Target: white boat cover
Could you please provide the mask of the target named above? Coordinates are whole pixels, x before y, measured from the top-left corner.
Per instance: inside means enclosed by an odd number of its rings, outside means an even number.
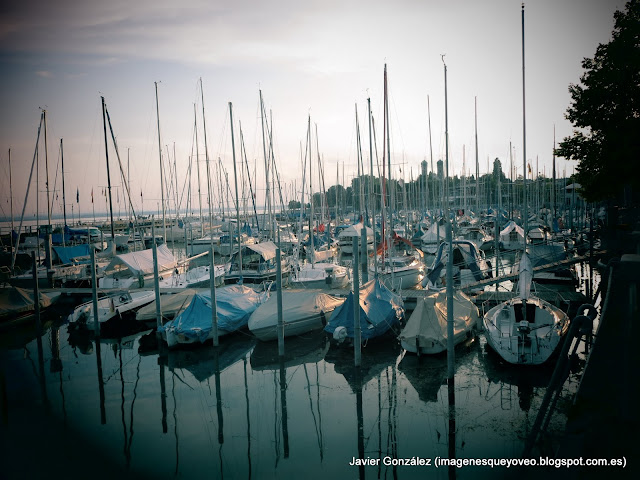
[[[364,223],[360,222],[343,229],[338,235],[338,239],[343,239],[347,237],[360,237],[363,224]],[[370,227],[366,227],[366,234],[368,238],[373,236],[373,231]]]
[[[519,226],[512,220],[506,224],[506,225],[504,229],[500,231],[500,235],[501,237],[509,235],[514,229],[515,229],[517,233],[520,238],[524,238],[524,232],[523,228]]]
[[[267,241],[255,244],[247,244],[243,246],[254,251],[262,256],[265,261],[276,257],[276,250],[277,246],[271,241]]]
[[[530,296],[531,285],[533,277],[533,269],[528,253],[524,253],[520,260],[519,267],[519,295],[521,299],[525,300],[529,298]]]
[[[415,348],[417,338],[420,345],[439,344],[446,348],[447,340],[447,304],[446,291],[426,295],[423,300],[419,300],[405,327],[399,336],[400,340]],[[478,309],[468,297],[460,291],[455,291],[453,300],[454,306],[453,318],[454,322],[454,338],[458,337],[464,340],[463,334],[478,325],[479,318]]]
[[[283,319],[285,324],[292,323],[309,318],[315,318],[332,312],[335,308],[343,303],[345,299],[322,293],[316,293],[308,291],[292,291],[282,290]],[[248,326],[251,331],[266,329],[272,327],[275,329],[278,320],[277,307],[277,295],[273,294],[269,299],[255,310],[249,319]]]
[[[445,240],[446,236],[446,225],[440,225],[438,230],[438,224],[434,222],[425,233],[421,238],[422,243],[438,243],[441,241]]]
[[[133,276],[146,275],[153,274],[154,268],[152,248],[140,251],[116,255],[104,270],[107,275],[116,271],[128,268],[131,272]],[[157,249],[158,271],[164,271],[175,268],[177,263],[173,255],[165,244],[161,244]]]

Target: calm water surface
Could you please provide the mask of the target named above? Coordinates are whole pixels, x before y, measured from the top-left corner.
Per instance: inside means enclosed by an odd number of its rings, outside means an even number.
[[[456,350],[455,406],[449,406],[446,356],[419,358],[404,354],[393,337],[364,345],[360,373],[353,368],[353,352],[329,344],[322,331],[286,341],[284,361],[279,360],[277,343],[261,343],[245,332],[222,338],[217,353],[211,344],[175,351],[158,350],[153,332],[138,332],[122,339],[95,339],[91,334],[70,333],[64,320],[72,305],[47,322],[40,356],[34,331],[0,338],[2,406],[2,451],[14,460],[2,467],[8,478],[36,478],[54,472],[91,478],[135,477],[152,478],[322,478],[477,478],[478,474],[511,479],[514,470],[467,467],[453,470],[423,466],[368,466],[362,469],[348,464],[355,458],[394,459],[413,457],[520,458],[553,369],[547,368],[518,368],[502,364],[494,353],[486,350],[483,335]],[[576,388],[580,373],[571,374],[558,409],[551,422],[548,448],[554,448],[567,420],[562,412]]]

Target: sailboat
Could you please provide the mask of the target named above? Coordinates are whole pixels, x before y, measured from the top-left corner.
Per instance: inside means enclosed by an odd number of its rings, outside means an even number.
[[[527,253],[520,259],[519,296],[500,304],[488,311],[484,317],[483,322],[488,345],[500,355],[507,362],[517,364],[539,365],[547,361],[558,347],[569,328],[569,319],[566,313],[557,307],[541,299],[531,295],[530,288],[533,275],[533,269]]]
[[[425,354],[437,354],[447,350],[447,303],[446,292],[442,292],[431,293],[418,301],[416,307],[399,337],[402,346],[407,352]],[[457,290],[454,295],[454,346],[473,337],[480,324],[478,310],[472,301],[462,292]]]
[[[493,308],[486,313],[483,320],[488,345],[506,361],[513,364],[538,365],[546,362],[558,348],[569,328],[569,318],[562,310],[531,294],[531,286],[533,278],[533,267],[524,242],[524,251],[519,263],[519,295]],[[526,126],[523,108],[523,137],[524,187],[526,188]],[[527,194],[525,190],[524,201],[524,232],[526,240],[528,230]],[[523,58],[523,107],[524,107],[524,7],[523,4],[522,17],[523,42],[522,46]]]

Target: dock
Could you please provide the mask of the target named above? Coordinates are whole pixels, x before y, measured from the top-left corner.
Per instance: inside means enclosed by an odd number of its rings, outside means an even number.
[[[619,261],[613,261],[609,268],[607,293],[593,347],[584,370],[583,376],[569,413],[566,429],[566,436],[558,453],[558,458],[627,458],[626,478],[636,478],[639,471],[637,446],[633,440],[640,426],[640,414],[636,404],[640,394],[640,380],[637,374],[637,368],[640,363],[640,352],[637,347],[637,339],[640,332],[640,301],[640,254],[623,255]],[[590,471],[582,470],[582,477],[589,478],[601,470]]]

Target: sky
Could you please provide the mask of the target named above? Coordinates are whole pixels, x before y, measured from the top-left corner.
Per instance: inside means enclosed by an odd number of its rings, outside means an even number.
[[[205,179],[204,117],[208,152],[212,167],[219,157],[234,191],[229,101],[233,110],[236,165],[240,172],[240,128],[257,198],[264,198],[265,182],[259,91],[272,121],[274,151],[286,200],[301,195],[302,159],[309,115],[313,132],[312,189],[318,191],[318,152],[325,172],[325,186],[350,183],[357,170],[356,108],[367,174],[369,162],[367,98],[371,99],[377,142],[378,162],[382,162],[383,70],[387,65],[392,176],[409,181],[420,173],[420,161],[445,159],[445,62],[447,69],[447,105],[450,174],[475,173],[475,107],[477,103],[477,151],[481,174],[491,170],[493,159],[499,158],[508,177],[509,153],[522,175],[523,155],[522,8],[519,0],[399,0],[391,1],[277,0],[182,0],[110,0],[4,1],[0,11],[0,217],[10,216],[9,175],[11,171],[14,217],[19,218],[25,198],[43,108],[46,112],[46,150],[43,127],[38,145],[39,211],[46,216],[46,164],[54,214],[62,212],[61,147],[62,138],[67,212],[90,211],[93,189],[96,211],[106,211],[102,192],[107,184],[101,97],[105,99],[124,170],[129,172],[134,209],[155,210],[161,197],[156,98],[157,83],[160,136],[164,162],[174,162],[183,207],[190,159],[195,159],[194,125],[197,121],[200,174]],[[624,0],[538,0],[525,3],[526,156],[534,171],[551,176],[553,142],[570,135],[573,127],[565,118],[571,83],[579,83],[582,58],[593,56],[598,45],[610,41],[615,10],[624,8]],[[126,209],[114,146],[109,138],[109,158],[114,210]],[[36,209],[35,171],[25,210],[32,217]],[[573,173],[576,163],[558,159],[558,175]],[[197,209],[196,163],[192,163],[193,202]]]

